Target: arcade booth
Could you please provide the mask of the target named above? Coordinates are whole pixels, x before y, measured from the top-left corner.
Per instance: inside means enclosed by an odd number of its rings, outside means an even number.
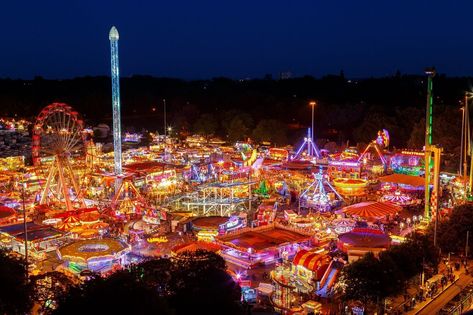
[[[253,221],[253,225],[256,226],[260,226],[270,224],[274,221],[276,216],[277,210],[272,204],[268,204],[262,203],[258,208],[256,212],[256,220]]]
[[[47,252],[55,250],[59,246],[67,242],[67,234],[64,232],[50,226],[41,224],[37,224],[33,222],[27,222],[26,227],[27,231],[27,235],[25,235],[25,227],[23,223],[16,224],[0,227],[0,245],[24,255],[25,251],[25,237],[27,237],[28,245],[28,254],[35,259],[40,259],[44,258]]]
[[[391,244],[391,238],[381,230],[368,227],[355,227],[352,231],[339,235],[339,239],[337,247],[348,255],[348,259],[349,263],[357,260],[365,255],[366,253],[371,252],[376,256],[381,252],[389,248]]]
[[[330,160],[328,163],[328,174],[330,179],[341,178],[361,178],[361,163],[354,161],[344,161]]]
[[[221,252],[221,256],[229,263],[246,269],[250,269],[260,265],[267,265],[275,263],[279,259],[287,259],[293,256],[300,248],[310,244],[312,233],[302,230],[294,229],[274,223],[273,224],[252,228],[246,228],[230,234],[222,236],[216,238],[217,243],[224,248]]]
[[[211,216],[207,217],[199,217],[191,221],[192,228],[196,233],[197,237],[199,241],[205,241],[210,242],[214,241],[216,236],[226,234],[226,233],[234,231],[244,227],[244,223],[242,218],[238,216],[225,217],[217,216]]]
[[[414,176],[418,176],[424,173],[425,164],[424,160],[425,158],[425,154],[423,151],[403,150],[403,151],[396,153],[391,157],[390,162],[390,167],[394,173]]]

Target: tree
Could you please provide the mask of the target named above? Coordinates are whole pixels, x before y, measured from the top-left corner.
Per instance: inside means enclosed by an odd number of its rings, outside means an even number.
[[[226,272],[226,264],[222,257],[212,252],[201,250],[194,252],[185,252],[176,256],[173,262],[169,286],[171,290],[169,301],[170,304],[177,314],[241,314],[241,305],[239,301],[241,294],[241,289]]]
[[[241,314],[240,288],[226,272],[225,260],[215,253],[200,250],[195,252],[186,252],[171,259],[165,258],[150,260],[115,273],[107,278],[96,277],[77,287],[72,288],[59,302],[54,314],[100,313],[113,314],[194,314]]]
[[[57,306],[59,300],[65,295],[75,286],[74,282],[67,276],[63,273],[54,271],[29,277],[34,289],[34,295],[33,297],[36,304],[41,307],[42,314],[51,314]]]
[[[382,287],[381,278],[379,277],[382,272],[381,266],[378,259],[370,252],[360,259],[350,264],[343,269],[340,280],[343,284],[344,292],[344,300],[359,300],[366,304],[372,302],[376,302],[381,295]]]
[[[171,296],[170,303],[175,309],[177,314],[189,314],[193,313],[200,314],[241,314],[242,309],[240,303],[241,289],[225,271],[215,268],[201,268],[190,265],[189,268],[184,268],[176,270],[173,279],[176,283],[175,294]]]
[[[395,118],[388,115],[373,108],[371,108],[364,118],[361,124],[352,132],[356,142],[369,143],[377,137],[377,133],[379,130],[386,129],[388,130],[391,136],[396,135],[398,127],[397,126],[398,124]]]
[[[439,264],[439,257],[438,250],[434,247],[430,235],[424,235],[412,233],[404,243],[393,247],[381,253],[377,259],[371,252],[367,254],[357,261],[344,268],[341,275],[340,281],[344,299],[349,300],[358,300],[362,301],[366,304],[371,303],[379,304],[384,299],[389,296],[399,294],[405,286],[407,281],[421,272],[425,264],[435,267]]]
[[[194,124],[193,128],[196,133],[204,136],[207,138],[215,134],[217,130],[218,126],[218,122],[213,114],[208,113],[200,116]]]
[[[245,123],[243,119],[237,116],[238,117],[233,118],[230,123],[227,129],[228,137],[228,141],[232,143],[240,140],[244,140],[247,136],[248,134],[249,128]]]
[[[29,313],[33,304],[33,286],[27,280],[25,276],[25,262],[18,258],[11,256],[3,250],[0,250],[0,314],[24,314]]]
[[[455,207],[454,207],[450,216],[447,221],[441,221],[438,227],[438,232],[437,237],[438,243],[443,252],[463,252],[465,248],[467,231],[470,231],[470,235],[473,235],[473,204],[469,203]]]
[[[58,308],[52,314],[165,314],[173,314],[167,304],[166,300],[158,295],[156,291],[146,286],[144,282],[139,280],[134,273],[125,270],[117,272],[106,278],[96,277],[86,282],[82,285],[71,289],[69,293],[59,300]]]
[[[461,133],[461,117],[457,107],[450,107],[441,105],[434,108],[432,142],[442,147],[447,154],[442,155],[442,168],[447,171],[456,172],[458,168],[458,164],[460,153],[460,147],[459,136]],[[412,125],[410,136],[407,142],[408,147],[418,149],[423,147],[425,143],[425,118],[421,118],[419,122]]]
[[[259,122],[254,130],[252,134],[254,139],[258,142],[267,141],[281,146],[287,143],[287,126],[283,123],[277,120],[271,119],[264,119]]]

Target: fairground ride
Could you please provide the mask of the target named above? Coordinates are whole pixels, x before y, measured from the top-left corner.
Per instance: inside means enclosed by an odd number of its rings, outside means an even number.
[[[41,156],[52,156],[53,159],[47,170],[46,182],[41,194],[39,204],[48,204],[53,201],[64,202],[65,208],[69,211],[73,209],[73,204],[78,203],[82,207],[86,206],[81,193],[76,176],[71,165],[70,160],[73,153],[78,152],[84,140],[83,126],[84,124],[79,115],[72,107],[64,103],[52,103],[44,108],[40,113],[37,118],[33,128],[32,152],[33,164],[39,169],[41,169]]]
[[[387,161],[383,154],[383,150],[389,146],[389,142],[390,140],[388,131],[385,129],[378,131],[378,135],[376,139],[371,141],[360,156],[359,155],[358,162],[362,162],[366,165],[366,157],[369,150],[374,148],[378,156],[382,163],[384,172],[388,171],[387,170]]]

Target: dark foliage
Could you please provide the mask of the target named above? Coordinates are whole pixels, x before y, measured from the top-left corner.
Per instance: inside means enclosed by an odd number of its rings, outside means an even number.
[[[24,314],[29,313],[33,304],[33,286],[26,280],[25,273],[25,265],[24,261],[10,255],[4,251],[0,249],[0,314]]]
[[[453,252],[460,253],[464,253],[466,242],[467,231],[470,231],[470,245],[473,235],[473,203],[469,203],[461,206],[454,207],[450,216],[446,221],[441,221],[438,227],[438,243],[443,253]]]
[[[369,253],[362,258],[344,268],[341,277],[343,283],[344,295],[344,299],[349,300],[360,300],[366,303],[378,303],[388,296],[399,294],[405,286],[407,280],[422,272],[424,267],[429,266],[434,267],[438,265],[439,259],[438,250],[434,248],[430,235],[412,234],[405,242],[381,253],[377,259],[372,253]]]
[[[151,260],[135,266],[127,270],[118,272],[107,278],[95,278],[78,287],[74,288],[61,300],[55,314],[176,314],[241,314],[242,310],[240,302],[240,288],[226,272],[226,268],[224,260],[216,254],[204,251],[198,251],[194,253],[184,253],[172,259],[163,259]]]
[[[420,128],[425,106],[426,81],[423,76],[406,76],[396,75],[388,77],[353,80],[348,80],[341,76],[332,75],[317,79],[309,76],[285,80],[244,80],[240,81],[220,78],[210,80],[194,81],[138,76],[121,79],[122,97],[122,117],[125,129],[145,128],[151,131],[163,131],[163,98],[167,101],[168,123],[180,132],[196,131],[216,134],[224,138],[228,135],[232,139],[251,135],[256,123],[269,118],[290,126],[289,141],[293,144],[303,136],[311,121],[309,100],[316,99],[318,103],[315,118],[316,134],[318,138],[325,138],[342,143],[348,141],[366,143],[374,138],[379,128],[386,128],[391,132],[393,146],[404,147],[409,143],[418,146],[414,128]],[[33,80],[0,80],[0,115],[24,115],[33,117],[46,105],[54,101],[61,101],[69,103],[84,115],[88,123],[111,122],[110,77],[86,77],[67,80],[46,80],[39,77]],[[441,129],[445,128],[446,134],[434,135],[434,142],[450,147],[450,136],[454,131],[449,126],[459,125],[458,102],[469,87],[469,78],[449,78],[439,75],[434,78],[435,89],[434,124]],[[448,108],[451,114],[447,125],[442,121],[444,108]],[[237,113],[246,113],[253,121],[243,118]],[[208,118],[211,122],[197,122],[200,118]],[[21,113],[16,110],[22,108]]]

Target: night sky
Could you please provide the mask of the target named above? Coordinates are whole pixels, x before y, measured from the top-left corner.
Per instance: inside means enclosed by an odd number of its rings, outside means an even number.
[[[27,79],[38,75],[48,78],[70,78],[76,76],[109,74],[109,51],[108,32],[111,25],[116,25],[120,33],[120,59],[122,75],[145,74],[192,79],[226,76],[234,78],[261,77],[270,72],[275,78],[280,71],[290,71],[296,76],[307,74],[319,76],[329,73],[338,74],[342,68],[347,77],[361,77],[390,75],[399,70],[403,73],[421,73],[424,66],[435,65],[439,72],[451,75],[473,75],[473,1],[414,0],[386,1],[327,0],[268,1],[264,0],[240,1],[143,1],[137,0],[119,1],[97,0],[66,1],[62,0],[27,1],[3,0],[0,5],[0,77],[21,78]]]

